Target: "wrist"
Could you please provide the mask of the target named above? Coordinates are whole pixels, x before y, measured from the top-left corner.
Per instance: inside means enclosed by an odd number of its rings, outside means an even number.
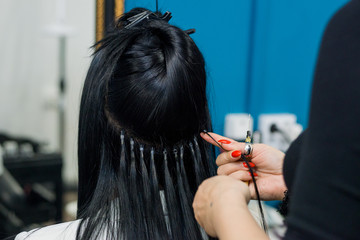
[[[213,225],[219,239],[228,239],[228,235],[234,230],[233,225],[241,222],[241,217],[244,216],[244,212],[248,211],[247,206],[248,201],[243,195],[232,192],[228,192],[219,197],[219,201],[213,205],[214,209],[214,215],[212,219],[214,219]]]
[[[284,181],[283,176],[281,176],[281,180],[277,182],[276,191],[276,193],[274,197],[275,199],[273,200],[277,200],[279,201],[283,200],[285,191],[287,191],[287,188]]]
[[[224,240],[260,239],[268,239],[266,235],[255,221],[250,212],[247,205],[247,200],[244,196],[232,199],[226,198],[232,196],[224,196],[223,203],[221,203],[222,207],[218,210],[216,218],[216,222],[213,222],[214,228],[219,239]]]
[[[223,213],[230,213],[230,217],[232,215],[231,211],[234,209],[243,208],[247,208],[248,199],[238,190],[227,190],[219,195],[216,200],[215,200],[210,204],[212,204],[213,212],[213,219],[215,220],[214,224],[218,223],[219,219],[225,218],[227,215]]]

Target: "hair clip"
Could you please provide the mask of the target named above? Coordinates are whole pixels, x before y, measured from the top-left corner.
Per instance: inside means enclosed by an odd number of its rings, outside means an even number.
[[[172,12],[167,11],[159,18],[165,21],[170,22],[168,21],[172,18],[171,13]]]
[[[128,21],[130,21],[130,23],[124,27],[127,29],[128,29],[136,25],[141,22],[145,19],[148,19],[150,14],[151,14],[153,13],[149,11],[145,11],[128,18]]]
[[[189,35],[194,33],[197,31],[194,29],[190,29],[183,31]]]
[[[154,15],[155,20],[157,18],[163,20],[167,22],[172,18],[171,14],[172,13],[168,11],[164,13],[161,17],[157,17],[153,12],[149,11],[145,11],[128,18],[129,19],[127,19],[130,23],[124,27],[127,29],[129,29],[134,26],[138,24],[144,20],[149,18],[150,15]]]

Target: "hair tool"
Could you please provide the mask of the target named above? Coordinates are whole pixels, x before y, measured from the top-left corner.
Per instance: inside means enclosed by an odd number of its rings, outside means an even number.
[[[253,149],[251,135],[250,127],[250,123],[251,115],[249,114],[248,130],[246,136],[245,142],[245,146],[244,151],[245,149],[245,154],[244,154],[247,159],[248,157],[250,162],[250,160]]]
[[[254,187],[258,202],[258,205],[261,217],[261,223],[263,228],[266,233],[267,229],[265,221],[264,214],[261,203],[260,195],[257,186],[253,170],[249,163],[253,149],[253,147],[251,141],[251,134],[250,127],[247,133],[247,134],[245,142],[245,154],[241,154],[241,159],[245,162],[249,169],[249,171],[251,175],[254,186]],[[219,142],[214,139],[207,131],[208,130],[203,130],[203,132],[211,138],[222,150],[226,151]]]
[[[153,19],[159,19],[169,22],[172,17],[171,12],[167,11],[161,16],[159,17],[153,12],[149,11],[145,11],[128,18],[129,23],[125,26],[126,29],[130,29],[135,26],[137,25],[146,19],[148,20],[152,18]],[[197,31],[196,30],[192,28],[193,29],[184,30],[185,33],[189,35],[194,33]],[[156,12],[158,12],[158,1],[156,1]]]
[[[167,22],[172,18],[171,14],[172,13],[168,11],[163,14],[162,16],[158,17],[154,12],[148,11],[147,10],[126,19],[130,22],[124,27],[127,29],[129,29],[135,26],[140,23],[146,19],[159,19],[163,20]]]

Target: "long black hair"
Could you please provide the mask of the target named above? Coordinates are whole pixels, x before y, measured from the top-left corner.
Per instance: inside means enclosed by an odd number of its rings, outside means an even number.
[[[168,23],[169,16],[151,12],[147,9],[135,8],[121,17],[107,37],[98,43],[84,85],[80,109],[78,143],[79,179],[78,204],[78,218],[82,219],[77,234],[77,239],[96,239],[101,235],[108,239],[202,239],[204,235],[194,217],[191,205],[198,186],[203,180],[215,174],[214,157],[213,149],[198,136],[203,129],[211,130],[211,125],[206,94],[206,76],[204,59],[198,48],[186,32]]]

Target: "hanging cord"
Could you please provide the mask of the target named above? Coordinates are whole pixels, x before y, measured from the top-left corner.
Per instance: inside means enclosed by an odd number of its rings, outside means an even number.
[[[241,155],[241,159],[246,163],[248,167],[253,181],[256,194],[258,202],[259,209],[261,217],[262,222],[262,226],[265,232],[267,232],[267,227],[265,221],[264,214],[261,202],[260,196],[256,182],[253,171],[248,161],[244,155],[242,153]]]
[[[158,12],[158,0],[156,0],[156,12]]]
[[[262,226],[265,232],[267,232],[267,226],[266,226],[264,214],[263,209],[261,203],[260,195],[258,190],[254,174],[253,170],[245,156],[242,153],[241,155],[241,159],[246,163],[248,167],[254,184],[255,192],[257,197],[259,210],[260,211],[261,221]],[[224,149],[221,144],[216,141],[206,130],[203,130],[203,132],[209,136],[222,150],[226,151],[228,151]]]

